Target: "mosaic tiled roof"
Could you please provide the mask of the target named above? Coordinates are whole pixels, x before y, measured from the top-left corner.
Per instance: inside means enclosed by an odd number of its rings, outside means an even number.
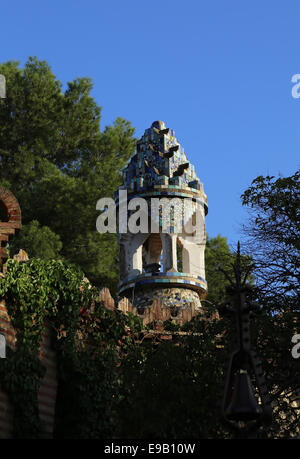
[[[144,134],[137,144],[136,153],[132,156],[123,170],[123,187],[133,192],[151,188],[157,185],[178,188],[188,188],[200,191],[203,190],[202,184],[196,174],[194,165],[189,162],[186,156],[184,149],[178,141],[173,130],[165,127],[164,121],[155,121],[149,129],[146,129]]]

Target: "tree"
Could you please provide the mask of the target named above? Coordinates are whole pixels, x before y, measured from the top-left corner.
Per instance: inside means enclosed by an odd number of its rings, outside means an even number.
[[[227,241],[227,238],[219,235],[217,237],[207,238],[205,253],[205,264],[206,278],[208,286],[208,293],[207,298],[203,302],[204,306],[215,308],[223,302],[226,295],[226,290],[230,285],[230,279],[233,280],[234,276],[233,266],[235,261],[235,253],[230,248]],[[251,256],[245,254],[241,254],[241,267],[246,272],[251,265],[252,261]],[[252,282],[253,278],[250,276],[248,281]]]
[[[49,227],[45,226],[41,227],[38,221],[34,220],[29,223],[30,224],[24,226],[18,236],[13,239],[9,245],[10,257],[16,253],[21,249],[25,250],[30,258],[36,257],[46,259],[44,260],[59,258],[62,245],[59,235],[55,234]]]
[[[223,301],[225,293],[226,287],[229,283],[222,273],[219,269],[221,266],[228,271],[230,270],[230,263],[232,263],[234,258],[232,254],[226,238],[219,235],[217,237],[211,238],[207,238],[205,253],[205,264],[206,278],[208,285],[208,289],[207,302],[213,303],[214,307]]]
[[[299,170],[289,177],[257,177],[242,195],[242,204],[250,208],[250,218],[248,224],[244,228],[247,237],[249,250],[253,257],[255,264],[254,274],[256,283],[256,299],[261,308],[261,315],[257,317],[253,326],[253,330],[258,349],[263,361],[273,403],[274,413],[274,421],[269,430],[269,435],[282,437],[299,436],[299,395],[298,400],[300,375],[299,363],[291,354],[292,345],[291,340],[293,335],[299,332],[299,251],[300,247],[299,230],[299,207],[300,187],[299,176]]]
[[[90,95],[92,84],[90,78],[81,78],[69,83],[66,91],[62,94],[62,84],[55,76],[46,62],[30,57],[22,70],[16,61],[0,65],[0,72],[6,76],[7,88],[6,99],[1,103],[0,118],[0,142],[2,171],[1,178],[6,179],[14,191],[24,190],[45,174],[49,161],[63,171],[71,172],[78,167],[83,157],[88,156],[97,149],[97,143],[100,137],[100,108]]]
[[[273,310],[292,309],[299,312],[299,297],[300,263],[299,253],[300,249],[300,215],[299,211],[300,193],[299,170],[289,177],[281,177],[277,179],[269,176],[265,177],[260,176],[256,178],[242,196],[242,203],[251,209],[250,219],[244,229],[247,236],[249,249],[254,256],[256,265],[255,276],[263,297],[268,298],[269,305]]]
[[[96,221],[98,214],[95,203],[102,197],[113,197],[113,193],[121,183],[120,170],[134,152],[135,146],[134,129],[128,121],[119,118],[111,125],[100,131],[101,108],[91,96],[92,84],[90,78],[80,78],[68,83],[66,91],[62,92],[62,84],[55,76],[47,63],[30,57],[22,70],[17,62],[9,62],[0,65],[0,73],[5,75],[7,83],[7,98],[0,101],[0,184],[6,186],[13,192],[19,201],[25,226],[36,220],[43,227],[47,227],[60,238],[62,245],[59,255],[69,261],[79,264],[91,281],[99,286],[104,282],[115,294],[117,286],[117,242],[116,235],[100,235],[96,230]],[[37,233],[35,238],[32,230],[30,242],[27,237],[27,251],[35,253],[41,233]],[[40,250],[38,255],[43,257],[44,252]]]

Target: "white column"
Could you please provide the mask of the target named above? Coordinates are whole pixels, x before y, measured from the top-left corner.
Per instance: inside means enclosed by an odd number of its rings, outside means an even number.
[[[205,280],[205,260],[204,256],[205,252],[205,243],[200,244],[194,243],[190,241],[185,240],[184,237],[180,237],[179,239],[183,246],[182,254],[183,264],[183,272],[192,274],[197,276],[201,276]]]
[[[173,234],[161,233],[162,244],[163,258],[163,268],[164,272],[177,272],[177,235]]]

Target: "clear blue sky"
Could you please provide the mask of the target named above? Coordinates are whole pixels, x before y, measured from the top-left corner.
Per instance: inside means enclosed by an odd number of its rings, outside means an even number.
[[[207,229],[210,236],[223,235],[234,245],[240,236],[240,226],[247,216],[241,205],[240,195],[257,175],[289,175],[299,167],[300,125],[300,99],[293,99],[291,77],[300,71],[300,1],[254,0],[246,2],[239,0],[216,1],[186,0],[145,1],[141,0],[42,0],[0,2],[0,61],[19,60],[23,66],[29,55],[48,61],[57,77],[64,83],[80,76],[90,76],[94,83],[93,96],[102,108],[102,129],[118,116],[129,119],[136,128],[136,135],[140,137],[153,120],[162,119],[168,127],[175,129],[177,137],[184,147],[191,162],[195,164],[198,175],[203,182],[209,201]]]

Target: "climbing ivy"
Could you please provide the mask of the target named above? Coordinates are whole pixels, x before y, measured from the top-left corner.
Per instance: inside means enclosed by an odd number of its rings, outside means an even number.
[[[36,259],[19,263],[9,259],[6,265],[6,275],[0,279],[0,298],[5,299],[9,315],[16,334],[16,346],[7,350],[7,359],[0,359],[0,386],[12,402],[14,414],[13,427],[13,438],[38,438],[43,436],[43,426],[39,417],[38,391],[45,373],[39,355],[46,324],[52,329],[57,358],[58,391],[57,395],[54,436],[58,438],[227,438],[232,435],[220,423],[217,417],[218,392],[223,375],[222,368],[231,344],[230,324],[226,319],[212,320],[201,315],[177,330],[173,323],[165,324],[165,329],[172,331],[173,339],[168,341],[147,340],[141,332],[142,324],[138,317],[107,310],[99,300],[99,291],[84,279],[83,272],[76,266],[56,260],[47,261]],[[282,364],[286,366],[298,382],[297,361],[289,355],[288,344],[292,324],[283,325],[283,317],[277,318],[262,316],[254,327],[258,335],[256,339],[263,363],[267,369],[269,387],[280,394],[285,394],[290,380],[282,372]],[[291,417],[282,429],[281,412],[276,413],[275,431],[261,431],[258,435],[283,437],[297,434],[297,419],[293,420],[293,407],[285,407],[285,413]]]
[[[98,437],[106,433],[113,414],[114,402],[117,398],[117,387],[118,383],[117,370],[121,352],[125,352],[133,343],[132,333],[127,330],[141,330],[141,323],[138,318],[127,316],[106,310],[99,300],[99,291],[84,280],[83,273],[78,267],[59,260],[48,261],[36,259],[21,264],[10,258],[6,265],[6,275],[0,279],[0,298],[5,298],[7,310],[16,333],[16,349],[8,349],[7,359],[2,359],[0,366],[0,384],[11,400],[14,410],[13,437],[18,438],[37,438],[43,435],[43,427],[39,418],[38,401],[38,392],[45,370],[39,359],[39,354],[46,323],[52,328],[58,357],[58,380],[59,384],[55,433],[57,437]]]

